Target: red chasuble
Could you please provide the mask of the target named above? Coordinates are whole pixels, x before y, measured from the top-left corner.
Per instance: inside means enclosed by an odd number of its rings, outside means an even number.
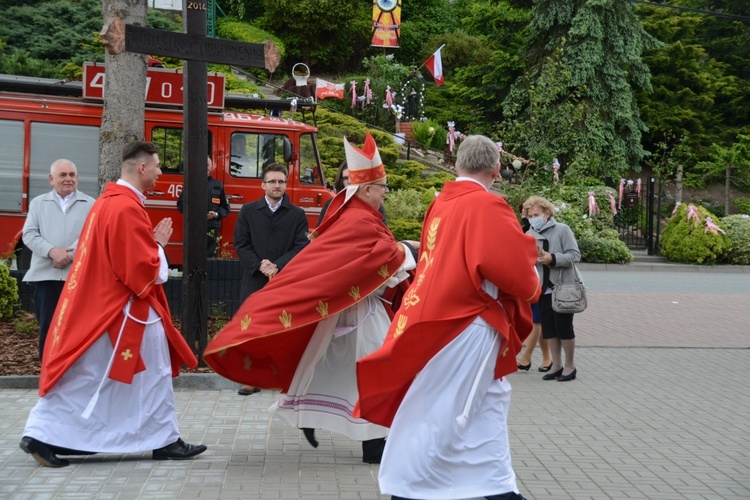
[[[480,316],[500,333],[501,344],[495,368],[495,377],[499,378],[517,370],[516,357],[532,327],[530,304],[538,299],[540,287],[534,265],[538,256],[534,238],[523,234],[514,213],[503,199],[471,181],[448,182],[427,211],[420,244],[420,256],[415,279],[404,296],[381,349],[358,361],[357,374],[360,399],[353,414],[384,426],[389,426],[413,379],[429,360]],[[481,289],[485,279],[499,287],[499,300],[494,300]]]
[[[90,211],[79,239],[74,260],[54,315],[45,349],[40,379],[40,396],[46,394],[79,357],[105,332],[109,332],[113,347],[122,327],[123,332],[109,377],[129,384],[135,374],[146,369],[140,357],[140,344],[145,326],[129,319],[123,327],[123,308],[132,297],[131,315],[143,321],[147,318],[150,305],[161,318],[169,342],[173,375],[177,376],[183,362],[193,368],[197,366],[197,360],[180,333],[172,323],[166,296],[161,285],[156,285],[159,269],[158,245],[153,237],[153,227],[138,195],[126,186],[109,183]]]
[[[250,296],[241,306],[232,319],[208,345],[204,355],[206,362],[220,375],[240,383],[266,388],[276,388],[287,391],[302,355],[319,321],[356,304],[383,285],[402,265],[405,258],[404,250],[381,220],[381,214],[355,196],[342,206],[343,190],[334,201],[336,209],[317,231],[318,236],[289,262],[264,288]]]

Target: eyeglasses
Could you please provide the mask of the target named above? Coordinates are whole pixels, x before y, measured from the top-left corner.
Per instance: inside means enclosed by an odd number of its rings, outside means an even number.
[[[283,185],[287,183],[287,181],[285,180],[271,180],[265,181],[264,179],[263,183],[267,184],[278,185]]]
[[[386,190],[389,190],[389,185],[387,184],[373,184],[375,183],[369,185],[382,187]]]
[[[349,179],[349,177],[347,176],[342,176],[341,179],[345,181],[348,181]]]

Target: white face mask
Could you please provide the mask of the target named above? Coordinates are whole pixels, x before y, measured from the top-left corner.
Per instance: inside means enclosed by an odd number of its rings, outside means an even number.
[[[531,227],[537,232],[541,230],[541,229],[545,224],[546,222],[541,215],[536,217],[533,217],[528,219],[528,221]]]

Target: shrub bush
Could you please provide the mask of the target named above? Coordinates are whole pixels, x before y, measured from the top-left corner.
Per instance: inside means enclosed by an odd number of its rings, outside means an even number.
[[[593,263],[612,263],[627,264],[633,260],[632,254],[626,245],[620,240],[616,238],[607,238],[599,236],[593,236],[587,235],[578,240],[578,243],[582,261]]]
[[[412,127],[412,135],[414,140],[427,147],[441,151],[445,148],[447,135],[447,130],[439,123],[432,120],[427,120],[423,122],[413,122]]]
[[[729,252],[726,259],[730,264],[741,265],[750,265],[750,216],[745,215],[734,215],[725,217],[721,219],[721,223],[726,229],[727,235],[731,241],[732,245],[731,253]]]
[[[392,192],[386,196],[385,203],[385,208],[386,214],[389,219],[412,219],[421,222],[423,219],[426,207],[423,205],[421,193],[414,189],[404,189]]]
[[[422,222],[411,219],[391,219],[389,215],[388,221],[388,225],[397,240],[415,240],[419,242],[421,235]]]
[[[712,215],[702,206],[689,205],[697,212],[698,219],[688,220],[688,205],[682,203],[675,214],[668,222],[662,234],[660,243],[662,255],[666,256],[669,260],[679,262],[705,264],[712,264],[721,260],[729,253],[732,244],[730,239],[727,235],[706,230],[706,218]],[[721,226],[720,222],[714,221],[717,225]]]
[[[12,317],[14,308],[19,303],[18,285],[16,279],[11,275],[8,267],[4,263],[0,263],[0,319],[7,319]]]
[[[742,214],[750,214],[750,197],[743,197],[735,199],[732,203],[737,206]]]

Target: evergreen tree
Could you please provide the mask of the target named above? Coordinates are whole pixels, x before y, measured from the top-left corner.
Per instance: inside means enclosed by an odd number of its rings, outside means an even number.
[[[532,119],[537,110],[532,108],[532,98],[538,82],[557,81],[555,100],[545,99],[546,116],[554,116],[556,109],[562,107],[563,119],[569,127],[564,140],[541,141],[566,147],[555,152],[564,167],[596,175],[614,175],[628,169],[639,169],[639,163],[646,154],[641,144],[641,135],[646,128],[640,118],[635,92],[639,90],[650,90],[650,73],[642,58],[642,51],[659,43],[644,30],[635,14],[633,5],[626,0],[535,0],[529,32],[530,41],[527,51],[527,78],[518,78],[504,104],[506,115],[517,119],[519,124]],[[547,134],[543,122],[536,130],[538,134]],[[519,145],[529,153],[533,146],[528,143]],[[544,74],[550,71],[563,72],[557,75]]]

